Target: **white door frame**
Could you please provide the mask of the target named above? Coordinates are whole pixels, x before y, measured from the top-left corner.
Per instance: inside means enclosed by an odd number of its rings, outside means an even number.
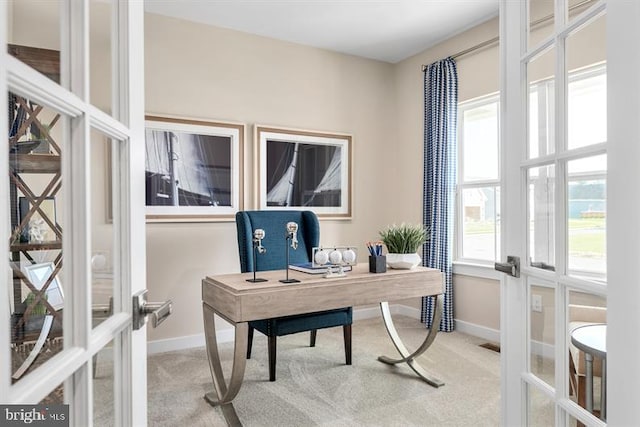
[[[36,404],[63,381],[65,386],[65,403],[69,403],[72,425],[83,426],[92,425],[93,410],[92,357],[112,340],[114,353],[114,422],[118,425],[147,425],[146,354],[146,326],[137,331],[132,331],[132,294],[146,288],[144,184],[144,19],[143,1],[112,0],[112,42],[120,53],[113,57],[113,80],[114,118],[89,103],[89,80],[88,49],[90,0],[69,0],[61,5],[61,85],[56,84],[8,54],[5,48],[0,54],[0,88],[6,94],[9,90],[53,108],[73,119],[69,135],[63,142],[63,177],[65,188],[65,204],[63,252],[65,256],[64,281],[66,289],[63,325],[64,349],[50,360],[15,384],[11,384],[10,326],[9,299],[7,292],[0,292],[0,366],[4,373],[0,378],[0,402]],[[91,143],[89,135],[92,127],[121,142],[112,152],[115,156],[113,175],[121,181],[114,194],[114,228],[119,229],[114,248],[114,314],[96,328],[92,328],[91,291],[91,252],[90,161]],[[0,231],[9,237],[9,205],[3,204]],[[7,284],[12,282],[8,257],[0,257],[0,268]],[[0,175],[8,177],[8,150],[0,150]],[[0,4],[0,28],[8,28],[8,3]],[[8,185],[1,185],[0,200],[9,200]],[[0,45],[7,46],[6,30],[0,32]],[[0,131],[8,135],[6,120],[0,120]],[[0,113],[7,117],[7,102],[0,107]]]
[[[574,283],[582,289],[606,294],[608,331],[607,342],[607,420],[612,425],[634,425],[640,417],[640,407],[635,389],[640,381],[640,365],[636,362],[640,349],[640,335],[635,331],[640,325],[640,312],[636,309],[640,296],[640,272],[638,268],[640,257],[640,225],[637,214],[640,210],[640,59],[640,3],[634,1],[611,0],[595,3],[594,8],[606,8],[607,32],[608,141],[607,146],[607,263],[608,285],[604,288],[580,281]],[[525,57],[526,52],[527,3],[502,0],[500,4],[501,74],[501,140],[513,142],[503,144],[502,166],[504,171],[502,239],[505,254],[518,255],[526,266],[526,175],[521,166],[526,158],[526,113],[527,87]],[[559,286],[555,296],[556,308],[556,389],[551,388],[528,372],[528,324],[529,298],[525,280],[503,276],[501,285],[502,393],[501,421],[503,425],[527,425],[527,384],[548,397],[556,406],[556,425],[566,425],[569,414],[592,426],[604,425],[601,421],[587,415],[567,398],[568,388],[566,309],[567,300],[564,286]],[[558,109],[563,109],[565,69],[563,61],[557,61],[555,72],[558,79]],[[567,284],[570,280],[559,275],[535,272],[524,267],[525,273]],[[558,206],[560,210],[556,218],[556,236],[564,230],[564,206]],[[563,241],[556,246],[559,271],[564,271]],[[554,15],[562,20],[566,11],[559,1]],[[564,126],[561,122],[556,129],[556,137],[563,137]],[[563,59],[564,48],[557,44],[557,58]],[[564,200],[561,193],[555,200]]]
[[[500,54],[501,62],[500,95],[500,114],[501,166],[503,176],[501,194],[501,245],[503,254],[522,254],[526,253],[522,237],[522,222],[526,215],[521,203],[520,172],[519,168],[507,167],[509,163],[508,159],[522,159],[524,154],[522,144],[510,144],[505,141],[519,141],[521,130],[525,125],[525,113],[521,99],[522,95],[521,72],[519,59],[524,47],[523,33],[520,29],[524,22],[519,5],[509,1],[504,0],[500,1]],[[521,284],[522,280],[503,275],[501,279],[501,420],[503,425],[525,425],[525,395],[520,376],[526,369],[526,334],[521,334],[526,327],[526,318],[522,306],[526,296],[525,286]],[[508,236],[521,236],[520,240],[508,239]],[[507,61],[508,57],[518,59]]]
[[[640,1],[608,0],[607,4],[608,134],[609,140],[607,202],[608,209],[607,234],[608,303],[607,362],[608,423],[614,426],[637,424],[640,417],[637,386],[640,382],[640,365],[637,358],[640,353],[640,336],[637,332],[640,325],[640,311],[637,307],[640,300],[640,225],[638,215],[640,208]]]

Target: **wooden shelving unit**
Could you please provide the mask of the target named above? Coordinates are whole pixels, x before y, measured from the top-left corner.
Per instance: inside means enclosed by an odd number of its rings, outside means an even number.
[[[9,151],[9,184],[12,233],[9,240],[9,253],[13,275],[12,341],[16,344],[36,340],[42,327],[43,307],[46,314],[55,316],[49,338],[62,336],[62,310],[57,310],[48,303],[46,293],[50,285],[59,275],[62,265],[62,230],[56,220],[44,206],[45,201],[54,205],[62,187],[61,176],[61,148],[52,135],[58,134],[60,116],[29,100],[9,93],[9,124],[10,134],[7,147]],[[42,72],[53,80],[59,81],[59,52],[10,44],[9,53]],[[35,285],[24,272],[25,265],[36,264],[44,260],[54,263],[54,270],[44,284]],[[48,231],[45,241],[36,240],[28,233],[36,220]],[[28,299],[29,293],[34,295]]]

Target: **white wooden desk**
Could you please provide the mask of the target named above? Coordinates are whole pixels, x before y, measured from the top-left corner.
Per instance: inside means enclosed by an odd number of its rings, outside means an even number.
[[[391,270],[378,274],[369,273],[367,263],[357,264],[345,277],[325,279],[320,275],[312,275],[293,271],[289,271],[290,278],[298,279],[301,283],[285,284],[279,282],[285,275],[284,270],[259,272],[259,277],[267,279],[266,283],[250,283],[245,280],[252,277],[252,273],[222,275],[205,277],[202,282],[203,312],[207,351],[215,391],[206,394],[205,398],[212,406],[220,406],[229,425],[242,425],[232,404],[241,386],[245,368],[248,337],[248,321],[354,306],[379,303],[387,331],[402,358],[398,359],[381,356],[377,359],[386,364],[407,363],[419,377],[435,387],[443,385],[441,381],[428,375],[415,359],[427,350],[435,338],[442,313],[442,302],[437,300],[437,296],[443,293],[443,276],[439,270],[420,267],[410,270]],[[421,296],[436,296],[436,307],[433,317],[433,325],[422,345],[411,354],[401,341],[393,323],[387,302]],[[224,378],[216,340],[215,313],[235,326],[235,340],[232,372],[228,384]]]

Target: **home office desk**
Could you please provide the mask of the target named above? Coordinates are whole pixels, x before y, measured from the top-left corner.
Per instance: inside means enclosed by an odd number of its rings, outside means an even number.
[[[434,387],[443,386],[441,381],[428,375],[415,359],[430,347],[436,336],[442,311],[442,302],[436,297],[443,293],[443,277],[441,271],[423,267],[407,270],[391,270],[378,274],[369,273],[368,264],[362,263],[355,266],[345,277],[326,279],[321,276],[289,271],[290,278],[298,279],[301,283],[285,284],[278,282],[286,276],[284,270],[259,272],[259,277],[267,279],[267,282],[255,283],[246,282],[254,273],[232,274],[206,277],[202,282],[203,317],[207,351],[214,389],[203,397],[213,406],[220,406],[227,423],[234,426],[242,425],[232,404],[241,386],[245,368],[248,337],[248,321],[354,306],[379,303],[387,332],[402,358],[396,359],[381,355],[377,360],[392,365],[406,363],[421,378]],[[411,354],[403,344],[392,321],[388,301],[421,296],[434,296],[437,301],[433,316],[433,325],[422,344]],[[235,326],[235,338],[233,364],[228,384],[224,378],[216,338],[214,313]]]

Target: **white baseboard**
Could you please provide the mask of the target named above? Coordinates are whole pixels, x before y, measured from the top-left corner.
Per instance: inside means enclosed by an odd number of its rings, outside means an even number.
[[[456,330],[473,336],[485,339],[490,342],[500,343],[500,331],[475,324],[455,319],[455,326]],[[555,350],[554,345],[535,340],[531,340],[531,354],[544,357],[544,358],[553,359],[555,358]]]
[[[460,332],[470,335],[485,339],[492,342],[499,343],[500,341],[500,331],[498,330],[475,324],[456,319],[455,322],[455,329]]]
[[[205,338],[203,333],[194,335],[151,341],[147,343],[147,350],[148,354],[152,354],[201,347],[205,346]],[[467,322],[455,320],[456,328],[458,331],[489,340],[495,342],[500,342],[500,331]],[[420,320],[420,309],[400,304],[391,304],[390,309],[391,313],[395,315],[401,315]],[[373,318],[380,316],[380,310],[378,306],[355,309],[353,313],[353,318],[355,321]],[[232,342],[234,338],[234,330],[230,327],[225,327],[217,330],[216,338],[218,343]],[[540,348],[533,351],[540,350],[545,356],[549,354],[553,355],[553,346],[540,343]]]
[[[541,356],[548,359],[555,359],[555,349],[553,345],[534,340],[532,340],[531,345],[531,353],[534,355]]]
[[[148,354],[154,354],[200,347],[204,347],[206,345],[204,333],[194,335],[158,340],[148,342],[147,347]],[[231,342],[234,338],[234,332],[233,328],[225,328],[217,330],[216,338],[218,343]]]

